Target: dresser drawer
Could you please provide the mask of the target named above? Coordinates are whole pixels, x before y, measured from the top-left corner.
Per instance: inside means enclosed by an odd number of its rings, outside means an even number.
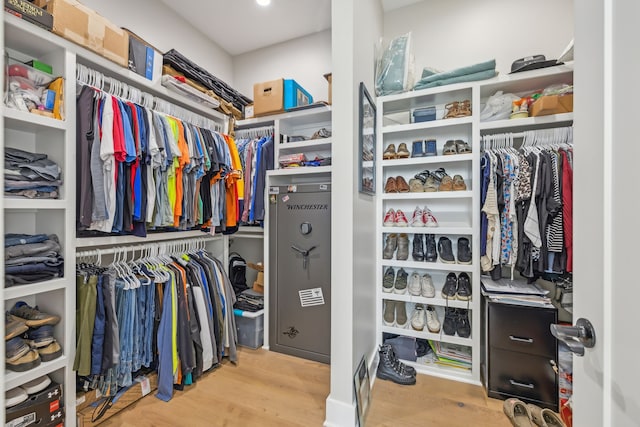
[[[558,395],[557,378],[550,362],[553,358],[519,353],[495,348],[491,348],[489,368],[489,379],[488,390],[502,394],[516,396],[526,399],[542,402],[557,406]]]
[[[556,322],[556,314],[555,310],[495,303],[490,305],[488,318],[489,344],[492,347],[549,357],[555,359],[557,344],[550,331],[550,325]]]

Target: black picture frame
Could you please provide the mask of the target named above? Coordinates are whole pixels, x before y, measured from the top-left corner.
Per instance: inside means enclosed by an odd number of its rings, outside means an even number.
[[[363,355],[354,375],[354,389],[356,397],[357,415],[358,426],[362,427],[364,424],[364,419],[369,408],[371,397],[371,386],[369,374],[365,356]]]
[[[359,89],[359,148],[358,152],[359,156],[358,164],[359,172],[358,176],[359,184],[359,192],[365,194],[374,195],[376,188],[376,123],[376,106],[365,86],[364,82],[360,82]]]

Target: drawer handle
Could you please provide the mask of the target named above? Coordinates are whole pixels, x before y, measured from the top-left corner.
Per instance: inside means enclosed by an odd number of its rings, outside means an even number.
[[[524,338],[516,337],[512,335],[510,335],[509,338],[510,340],[518,342],[527,343],[531,344],[534,340],[531,338]]]
[[[512,385],[524,388],[533,389],[534,389],[535,386],[532,384],[527,384],[518,382],[512,379],[509,380]]]

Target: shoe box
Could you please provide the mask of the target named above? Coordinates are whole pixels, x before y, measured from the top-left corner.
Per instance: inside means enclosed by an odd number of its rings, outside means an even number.
[[[278,79],[276,80],[254,84],[253,90],[254,94],[254,108],[253,112],[254,116],[260,116],[284,112],[299,107],[311,104],[313,103],[313,97],[293,79]]]
[[[60,425],[64,420],[63,396],[62,385],[53,382],[46,390],[29,396],[28,400],[6,410],[6,427],[25,427],[31,425],[37,425],[41,427],[51,427]]]

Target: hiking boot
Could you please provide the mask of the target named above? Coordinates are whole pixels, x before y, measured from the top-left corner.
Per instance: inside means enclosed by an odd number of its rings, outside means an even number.
[[[383,259],[387,260],[392,259],[397,247],[397,234],[393,233],[389,234],[388,235],[387,233],[385,246],[383,252]]]
[[[445,316],[444,321],[442,326],[444,334],[452,336],[456,334],[457,324],[457,310],[453,308],[449,307],[445,307]]]
[[[6,341],[5,346],[5,356],[7,362],[13,362],[21,358],[31,350],[27,342],[23,338],[19,337],[15,337],[11,339]]]
[[[463,301],[468,301],[471,299],[472,291],[471,282],[470,278],[468,274],[463,272],[458,275],[458,287],[456,293],[456,299]]]
[[[413,312],[411,318],[411,326],[414,330],[419,331],[423,331],[427,320],[425,310],[423,304],[416,304]]]
[[[472,256],[471,252],[469,239],[461,236],[458,240],[457,249],[457,262],[460,264],[464,264],[468,265],[472,263]]]
[[[42,361],[45,362],[53,360],[61,356],[62,354],[62,349],[55,339],[52,343],[45,347],[41,348],[37,350]]]
[[[458,281],[457,277],[455,273],[451,272],[447,276],[441,292],[443,298],[448,299],[455,299],[457,294],[458,286]]]
[[[404,269],[400,268],[397,273],[394,285],[394,293],[397,294],[404,294],[406,293],[407,285],[407,279],[408,275]]]
[[[412,256],[414,261],[423,261],[424,259],[423,240],[423,235],[421,234],[414,234],[413,241],[413,245]]]
[[[400,328],[404,328],[406,325],[408,320],[406,310],[406,303],[403,301],[396,301],[395,310],[396,326]]]
[[[38,307],[31,307],[23,301],[18,301],[10,311],[10,314],[22,320],[30,327],[37,327],[45,325],[56,325],[60,320],[60,316],[44,313],[39,311]]]
[[[8,311],[5,314],[5,340],[9,340],[13,338],[21,335],[25,333],[29,328],[23,320],[19,319],[12,315]]]
[[[22,356],[16,360],[12,361],[7,360],[5,365],[7,369],[17,372],[23,372],[34,368],[40,365],[41,361],[40,357],[37,351],[33,350],[28,350],[27,353]]]
[[[37,328],[30,328],[27,334],[27,343],[33,348],[39,348],[49,346],[53,341],[54,343],[53,328],[51,325],[44,325]]]
[[[424,274],[421,279],[421,293],[422,297],[428,298],[432,298],[435,297],[435,288],[433,283],[432,278],[429,274]]]
[[[417,272],[413,272],[410,277],[408,281],[408,291],[410,295],[415,296],[420,296],[421,294],[421,280],[420,276]]]
[[[433,306],[427,306],[426,311],[426,324],[429,331],[433,333],[436,333],[440,331],[440,322],[438,318],[438,314]]]
[[[424,214],[423,210],[418,207],[417,206],[413,213],[411,221],[411,226],[414,227],[423,227],[425,226],[424,219]]]
[[[415,375],[410,375],[402,369],[400,365],[396,365],[394,359],[389,351],[380,351],[380,359],[376,374],[377,377],[384,380],[389,380],[401,385],[413,385],[416,381]]]
[[[456,331],[459,337],[464,338],[469,338],[471,333],[471,328],[469,319],[468,310],[466,309],[459,309],[457,318],[456,327]]]
[[[430,262],[436,262],[438,257],[436,247],[435,235],[431,234],[427,234],[425,244],[425,261]]]
[[[452,243],[450,239],[446,237],[441,237],[438,241],[438,251],[441,262],[450,264],[455,262],[455,260],[452,249]]]
[[[392,300],[384,300],[384,308],[383,321],[386,326],[394,326],[395,320],[395,307],[396,301]]]
[[[395,354],[393,347],[389,344],[382,344],[379,349],[379,353],[388,352],[388,356],[394,365],[397,370],[402,372],[403,374],[407,374],[411,376],[416,376],[416,370],[411,366],[405,364],[401,362]]]
[[[409,255],[409,241],[407,233],[402,233],[398,235],[397,242],[397,249],[396,260],[407,260]]]
[[[385,272],[383,279],[383,292],[386,293],[391,293],[393,290],[395,278],[395,271],[392,267],[388,267],[386,271]]]

